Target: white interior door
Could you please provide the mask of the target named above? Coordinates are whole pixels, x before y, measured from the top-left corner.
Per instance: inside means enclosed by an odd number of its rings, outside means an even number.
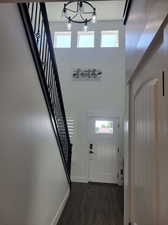
[[[117,178],[119,170],[118,162],[119,162],[118,158],[119,150],[119,120],[115,118],[91,118],[89,121],[89,181],[94,182],[113,183],[117,183]]]
[[[157,154],[157,119],[158,98],[159,90],[159,79],[154,79],[150,81],[145,83],[138,91],[134,99],[134,111],[135,109],[134,117],[135,121],[134,134],[134,145],[132,181],[133,186],[132,193],[132,197],[133,203],[132,207],[133,215],[132,221],[139,225],[141,224],[146,225],[154,225],[156,220],[156,211],[157,185],[156,181],[157,173],[157,162],[156,158]]]
[[[132,146],[132,165],[131,178],[132,182],[131,197],[132,200],[131,205],[131,220],[138,225],[164,225],[168,224],[168,218],[167,214],[168,210],[167,197],[168,182],[167,179],[168,139],[168,105],[167,100],[168,94],[167,90],[168,84],[167,76],[165,74],[165,80],[161,75],[147,82],[142,85],[134,97],[134,130]]]

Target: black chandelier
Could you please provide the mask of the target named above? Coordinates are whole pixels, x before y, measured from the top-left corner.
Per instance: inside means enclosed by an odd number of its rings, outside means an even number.
[[[84,24],[84,31],[87,31],[87,27],[88,23],[92,21],[94,24],[96,21],[96,10],[92,5],[92,4],[87,1],[83,0],[70,0],[70,1],[64,4],[63,13],[67,21],[67,26],[68,30],[71,30],[72,23]]]

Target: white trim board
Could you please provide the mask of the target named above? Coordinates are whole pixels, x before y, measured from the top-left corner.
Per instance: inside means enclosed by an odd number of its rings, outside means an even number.
[[[56,225],[58,222],[63,211],[69,197],[70,192],[69,188],[67,192],[65,195],[65,196],[58,209],[55,216],[54,217],[50,225]]]
[[[116,177],[111,177],[111,174],[102,174],[98,176],[95,174],[93,174],[93,178],[91,178],[90,177],[89,182],[104,183],[114,184],[118,184],[118,181]]]
[[[84,177],[72,176],[71,178],[72,182],[86,183],[88,183],[88,178]]]

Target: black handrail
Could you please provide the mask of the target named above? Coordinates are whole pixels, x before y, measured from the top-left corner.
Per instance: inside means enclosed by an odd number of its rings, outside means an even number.
[[[126,25],[130,10],[131,6],[133,0],[126,0],[124,9],[123,18],[123,24]]]
[[[49,25],[45,3],[41,3],[37,2],[36,3],[32,2],[33,3],[18,3],[18,5],[23,22],[29,43],[32,54],[38,74],[38,75],[43,92],[50,117],[55,136],[58,144],[62,159],[65,170],[69,183],[70,183],[71,157],[71,151],[72,145],[71,145],[65,113],[63,101],[61,89],[55,57],[51,36],[50,32]]]

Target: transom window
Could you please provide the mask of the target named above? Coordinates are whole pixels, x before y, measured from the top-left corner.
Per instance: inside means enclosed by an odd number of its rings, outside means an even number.
[[[91,31],[87,32],[78,32],[77,47],[80,48],[94,48],[94,31]]]
[[[115,30],[111,31],[102,31],[101,34],[101,47],[103,48],[107,48],[112,47],[110,48],[115,48],[119,47],[119,32],[118,30]]]
[[[113,134],[113,121],[106,121],[100,120],[96,120],[95,123],[95,133],[98,134]]]
[[[54,48],[71,48],[71,32],[55,32],[54,37]]]
[[[117,30],[107,30],[105,31],[101,31],[101,36],[100,47],[103,48],[118,48],[119,46],[119,31]],[[77,48],[94,48],[95,46],[95,35],[94,31],[89,31],[87,32],[83,31],[79,31],[77,34]],[[55,32],[54,37],[54,48],[71,48],[71,32]],[[99,33],[98,35],[100,35]]]

